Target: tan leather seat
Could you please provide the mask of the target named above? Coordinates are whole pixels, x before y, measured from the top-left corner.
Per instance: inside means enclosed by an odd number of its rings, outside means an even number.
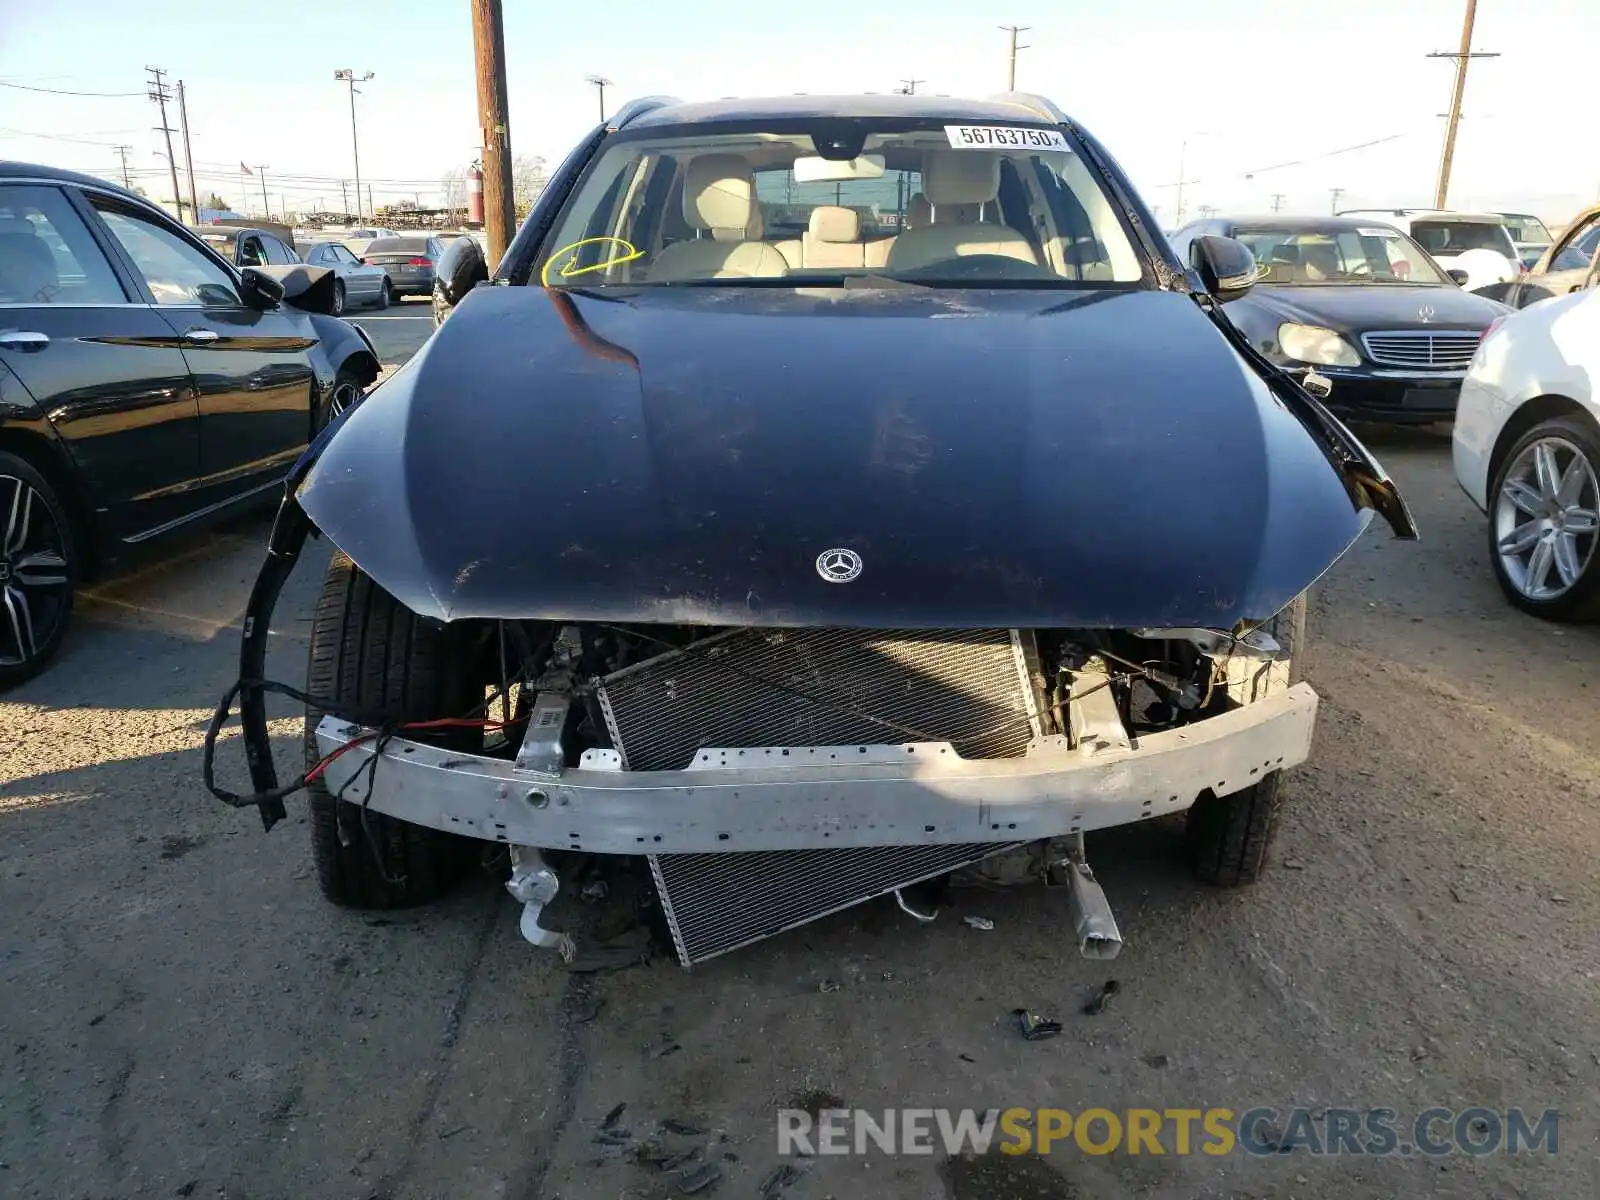
[[[811,211],[807,230],[802,239],[802,263],[807,268],[860,268],[864,266],[864,248],[860,240],[860,218],[857,212],[849,208],[820,204]]]
[[[898,237],[889,253],[887,267],[893,271],[913,269],[956,257],[987,254],[1003,256],[1037,264],[1037,256],[1025,237],[1005,225],[973,219],[999,196],[1000,156],[989,152],[961,150],[927,151],[923,163],[922,190],[933,211],[934,224],[909,230]],[[947,208],[973,206],[957,222],[947,223]]]
[[[692,158],[684,172],[682,211],[689,225],[698,232],[694,240],[677,242],[664,248],[649,265],[647,277],[651,281],[725,278],[782,277],[789,271],[784,258],[775,248],[759,240],[760,223],[752,169],[745,157],[734,154],[707,154]]]
[[[918,192],[912,195],[906,207],[904,219],[904,231],[910,231],[927,227],[933,223],[932,207],[923,193]]]

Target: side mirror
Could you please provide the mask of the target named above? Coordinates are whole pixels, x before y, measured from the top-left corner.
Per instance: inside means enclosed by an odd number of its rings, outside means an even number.
[[[247,303],[254,307],[271,307],[281,302],[307,312],[332,315],[336,296],[336,274],[332,269],[304,264],[246,268],[241,274]],[[258,303],[250,298],[251,293],[270,296],[270,303]]]
[[[263,272],[259,267],[245,267],[241,272],[241,285],[242,299],[247,306],[259,310],[266,310],[274,308],[284,299],[285,289],[282,281]]]
[[[468,235],[448,241],[436,265],[435,275],[436,287],[445,304],[453,308],[479,283],[488,280],[489,274],[483,253],[476,240]]]
[[[1258,267],[1252,252],[1245,244],[1232,238],[1214,235],[1204,235],[1195,238],[1190,245],[1190,265],[1198,273],[1207,292],[1220,302],[1226,302],[1239,298],[1251,289],[1258,277]]]
[[[1457,268],[1453,268],[1446,271],[1449,277],[1460,286],[1466,286],[1469,281],[1470,276],[1467,271]]]

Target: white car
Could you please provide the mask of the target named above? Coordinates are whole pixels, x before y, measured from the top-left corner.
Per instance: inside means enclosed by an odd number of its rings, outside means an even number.
[[[1500,213],[1398,208],[1387,210],[1343,210],[1338,216],[1367,218],[1394,226],[1420,244],[1446,271],[1464,271],[1468,277],[1460,283],[1468,291],[1515,280],[1522,267],[1517,246]]]
[[[1600,291],[1590,289],[1545,301],[1501,319],[1489,329],[1477,351],[1460,394],[1453,434],[1453,460],[1457,480],[1470,498],[1488,514],[1490,559],[1498,581],[1514,605],[1539,617],[1558,620],[1600,616],[1600,569],[1595,552],[1600,533],[1600,419]]]

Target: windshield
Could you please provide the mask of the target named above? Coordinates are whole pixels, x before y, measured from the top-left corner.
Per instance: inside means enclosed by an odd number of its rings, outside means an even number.
[[[1119,212],[1059,127],[955,126],[914,119],[834,119],[656,131],[615,139],[580,179],[535,262],[535,278],[548,285],[623,286],[787,281],[779,286],[841,286],[854,275],[937,286],[983,287],[1137,283],[1145,273]]]
[[[1553,239],[1548,229],[1536,216],[1519,214],[1503,214],[1506,227],[1514,242],[1521,244],[1549,244]]]
[[[1444,285],[1450,282],[1416,245],[1400,231],[1382,225],[1349,229],[1236,228],[1233,236],[1250,247],[1261,271],[1259,282],[1269,284],[1341,284],[1400,283],[1416,285]]]
[[[1518,257],[1509,233],[1503,225],[1483,221],[1435,220],[1413,220],[1411,234],[1431,255],[1448,257],[1455,256],[1474,249],[1489,250],[1503,255],[1515,262]]]

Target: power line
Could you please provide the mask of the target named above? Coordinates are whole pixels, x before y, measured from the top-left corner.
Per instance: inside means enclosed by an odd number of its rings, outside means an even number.
[[[41,93],[86,97],[109,98],[122,98],[135,97],[145,94],[140,92],[123,92],[113,93],[80,91],[40,87],[4,81],[0,81],[0,87],[5,87]]]

